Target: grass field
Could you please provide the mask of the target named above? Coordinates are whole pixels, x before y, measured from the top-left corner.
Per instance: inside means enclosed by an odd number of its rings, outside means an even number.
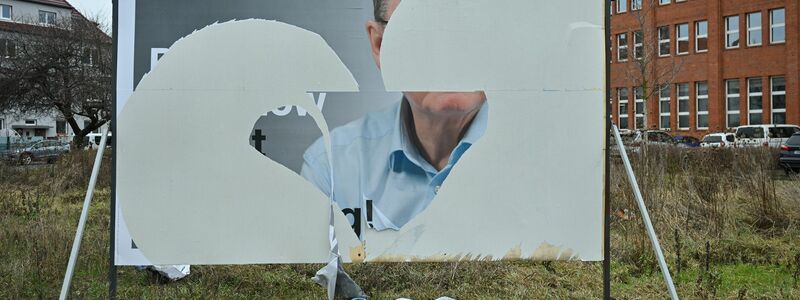
[[[634,158],[633,163],[680,295],[685,299],[800,299],[800,178],[775,171],[774,153],[762,149],[712,152],[654,148],[647,150],[647,159]],[[93,153],[75,153],[52,165],[36,168],[0,167],[0,299],[22,299],[57,298],[63,278],[90,171]],[[602,297],[601,263],[516,261],[512,262],[381,263],[347,265],[346,269],[370,296],[376,299],[412,298],[425,299],[447,296],[459,299],[496,299],[500,298],[537,299],[565,298],[593,299]],[[192,266],[192,275],[179,282],[163,284],[148,273],[131,268],[120,268],[118,294],[119,299],[211,298],[216,299],[322,299],[326,292],[309,280],[321,265],[255,265],[251,266]],[[659,299],[667,297],[665,286],[619,163],[615,161],[612,168],[612,209],[628,209],[627,214],[614,215],[612,223],[612,293],[616,299]],[[105,167],[91,209],[71,291],[73,299],[101,299],[107,297],[107,271],[110,186],[110,173]]]

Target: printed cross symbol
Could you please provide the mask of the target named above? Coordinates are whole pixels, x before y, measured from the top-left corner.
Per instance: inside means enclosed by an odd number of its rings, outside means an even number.
[[[262,131],[257,129],[254,134],[251,138],[255,143],[255,149],[261,153],[264,154],[262,150],[262,142],[266,140],[266,136],[262,134]]]

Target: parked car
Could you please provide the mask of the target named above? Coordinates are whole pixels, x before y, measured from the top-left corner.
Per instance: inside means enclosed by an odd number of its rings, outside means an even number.
[[[734,147],[735,141],[735,135],[732,133],[712,133],[707,135],[701,140],[700,147],[707,148],[723,148]]]
[[[785,143],[780,146],[779,163],[783,167],[787,174],[790,172],[800,172],[800,132],[793,134]]]
[[[640,149],[643,144],[645,133],[647,134],[648,146],[672,146],[672,136],[667,132],[659,130],[654,130],[640,131],[635,131],[621,132],[621,135],[627,154],[635,153],[639,153]],[[618,155],[615,148],[611,155]]]
[[[644,139],[645,132],[647,135],[648,145],[673,145],[673,137],[668,133],[664,131],[658,130],[648,130],[646,131],[637,131],[633,140],[632,144],[637,146],[641,144]]]
[[[781,145],[791,136],[795,133],[800,131],[800,126],[794,125],[749,125],[737,127],[735,136],[736,138],[736,147],[770,147],[777,148]]]
[[[690,136],[680,136],[680,135],[674,137],[673,141],[676,146],[680,148],[695,148],[700,147],[701,142],[700,141],[700,140],[694,137]]]
[[[102,135],[102,133],[90,133],[84,138],[86,138],[85,142],[86,148],[91,149],[96,149],[98,148],[101,141]],[[110,147],[112,146],[113,138],[112,132],[109,132],[106,144],[106,147]]]
[[[18,162],[23,165],[27,165],[34,161],[46,161],[47,163],[51,163],[58,159],[62,155],[70,151],[70,144],[52,140],[44,140],[35,143],[27,147],[13,150],[9,154],[13,160]]]

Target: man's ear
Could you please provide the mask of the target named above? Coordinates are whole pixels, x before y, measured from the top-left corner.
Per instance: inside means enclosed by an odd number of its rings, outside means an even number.
[[[384,26],[379,23],[375,21],[367,21],[366,26],[366,31],[367,31],[371,47],[371,52],[374,60],[379,70],[380,68],[380,53],[382,41],[384,30]]]

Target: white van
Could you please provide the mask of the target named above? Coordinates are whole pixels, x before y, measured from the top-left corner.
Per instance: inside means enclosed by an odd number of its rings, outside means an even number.
[[[86,139],[85,147],[88,149],[95,149],[99,148],[99,145],[101,141],[102,135],[102,133],[96,133],[92,132],[94,133],[90,133],[85,137]],[[106,144],[107,147],[111,147],[113,140],[112,132],[108,132],[108,136]]]
[[[778,125],[773,125],[749,125],[737,127],[735,136],[736,138],[736,147],[770,147],[777,148],[796,132],[800,132],[800,126],[794,125],[786,125],[782,124]]]

